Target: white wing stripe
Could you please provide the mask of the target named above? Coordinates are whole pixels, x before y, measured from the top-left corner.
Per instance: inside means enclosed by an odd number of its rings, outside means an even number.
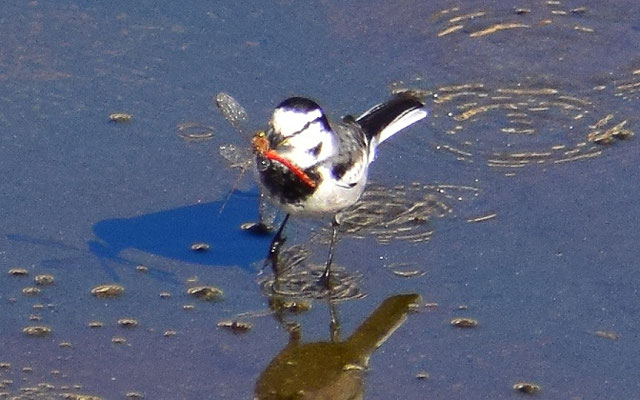
[[[407,112],[400,115],[381,131],[378,137],[378,144],[383,142],[393,135],[405,128],[419,121],[427,116],[428,112],[423,108],[416,109],[412,109]]]

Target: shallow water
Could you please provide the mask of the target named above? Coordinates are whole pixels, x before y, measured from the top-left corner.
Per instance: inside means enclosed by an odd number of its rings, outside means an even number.
[[[368,226],[345,235],[338,246],[335,262],[355,279],[365,297],[336,303],[343,338],[348,337],[386,298],[401,293],[419,293],[430,306],[413,313],[371,357],[364,379],[365,398],[518,398],[512,386],[524,380],[541,386],[540,398],[635,398],[640,388],[637,378],[639,294],[638,251],[634,244],[638,231],[638,111],[640,104],[640,9],[635,2],[556,1],[428,2],[318,2],[310,4],[249,2],[225,6],[206,3],[110,2],[101,6],[67,1],[48,3],[35,1],[3,3],[0,27],[3,44],[0,54],[0,151],[2,223],[0,250],[0,393],[46,398],[63,393],[83,393],[108,398],[252,398],[257,379],[288,343],[287,322],[299,322],[304,343],[330,340],[330,310],[325,301],[313,300],[309,311],[273,318],[257,273],[270,239],[244,232],[238,226],[257,217],[258,194],[249,176],[225,202],[238,174],[218,152],[219,145],[244,143],[212,103],[217,92],[231,93],[248,111],[251,129],[263,127],[273,106],[291,94],[313,96],[334,117],[363,111],[401,89],[423,94],[431,112],[429,118],[383,145],[371,170],[371,202],[393,198],[401,205],[424,201],[420,226],[397,224],[389,230]],[[299,221],[289,227],[289,244],[303,245],[311,254],[305,262],[321,263],[326,255],[326,221]],[[179,127],[188,122],[215,129],[210,140],[186,140]],[[209,284],[225,291],[222,300],[206,301],[187,294],[188,288]],[[95,298],[90,289],[107,282],[122,285],[125,293],[115,298]],[[216,324],[229,318],[252,323],[249,332],[237,333]],[[50,335],[29,338],[22,329],[34,325],[51,327]],[[477,319],[476,328],[454,328],[449,322],[458,316]],[[52,274],[55,283],[41,286],[33,281],[38,274]],[[131,113],[130,122],[109,122],[110,113]],[[194,252],[191,244],[208,242],[210,251]],[[14,266],[28,270],[26,277],[8,274]],[[117,323],[123,317],[137,320],[135,328]],[[366,213],[353,221],[368,221]]]

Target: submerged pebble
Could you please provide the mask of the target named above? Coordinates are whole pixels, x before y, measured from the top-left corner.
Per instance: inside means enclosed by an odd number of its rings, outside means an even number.
[[[428,372],[425,372],[423,371],[416,374],[416,378],[420,380],[425,380],[429,379],[430,376]]]
[[[612,340],[616,340],[619,339],[619,334],[613,331],[604,331],[598,330],[600,331],[595,331],[594,334],[599,337],[608,339]]]
[[[454,326],[461,328],[472,328],[477,326],[478,325],[478,321],[474,319],[470,318],[453,318],[450,323]]]
[[[28,270],[24,268],[16,267],[9,269],[8,273],[13,276],[24,276],[28,275]]]
[[[132,118],[132,115],[128,113],[113,113],[109,115],[110,122],[111,121],[117,123],[129,122]]]
[[[120,296],[124,291],[124,287],[116,284],[107,284],[101,285],[96,287],[91,290],[91,293],[95,296],[99,298],[111,298]]]
[[[22,293],[27,296],[33,296],[37,295],[41,292],[40,288],[36,287],[25,287],[24,289],[23,287]]]
[[[46,336],[51,333],[51,328],[47,326],[28,326],[23,329],[23,332],[29,336],[37,337],[41,337]]]
[[[138,321],[134,319],[130,318],[122,318],[117,321],[117,324],[122,327],[129,328],[133,328],[137,326],[138,325]]]
[[[217,323],[217,327],[227,328],[231,330],[235,333],[243,333],[247,332],[252,328],[252,324],[248,322],[245,322],[233,320],[224,320]]]
[[[187,293],[192,296],[200,299],[210,301],[219,299],[223,296],[223,292],[221,289],[211,286],[198,286],[187,289]]]
[[[530,394],[534,394],[540,392],[541,388],[539,385],[533,383],[527,382],[519,382],[515,384],[514,383],[513,388],[514,390],[523,393]]]
[[[35,276],[34,280],[36,284],[43,286],[45,285],[49,285],[54,283],[55,279],[52,275],[46,274],[40,274]]]
[[[193,243],[190,247],[191,250],[195,252],[205,252],[209,251],[211,247],[208,243],[200,242],[195,242],[197,243]]]

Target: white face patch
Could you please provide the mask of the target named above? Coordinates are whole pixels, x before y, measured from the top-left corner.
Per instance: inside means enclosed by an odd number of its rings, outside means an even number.
[[[322,120],[314,120],[316,121],[303,128],[304,129],[289,137],[285,140],[283,145],[278,147],[277,151],[282,155],[288,158],[302,168],[306,168],[316,164],[335,154],[336,151],[334,135],[331,131],[327,131]],[[320,145],[318,152],[313,150]]]
[[[321,118],[323,114],[322,110],[318,109],[309,111],[302,111],[282,108],[278,108],[274,112],[271,120],[271,124],[274,130],[282,135],[282,136],[287,137],[299,132],[313,121]]]

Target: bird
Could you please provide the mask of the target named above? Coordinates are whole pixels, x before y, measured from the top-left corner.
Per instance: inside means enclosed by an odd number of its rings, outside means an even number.
[[[269,201],[286,214],[271,243],[264,267],[270,264],[277,276],[277,256],[280,246],[285,242],[284,231],[290,216],[332,217],[332,233],[327,260],[320,281],[327,287],[331,287],[331,267],[340,224],[339,213],[357,202],[365,189],[370,164],[374,161],[379,145],[397,133],[426,117],[428,113],[424,103],[418,98],[403,92],[385,102],[375,105],[356,118],[348,114],[336,123],[331,123],[323,109],[313,100],[303,97],[291,97],[283,101],[274,109],[267,129],[256,132],[252,139],[252,145],[255,156],[258,181],[262,193]]]

